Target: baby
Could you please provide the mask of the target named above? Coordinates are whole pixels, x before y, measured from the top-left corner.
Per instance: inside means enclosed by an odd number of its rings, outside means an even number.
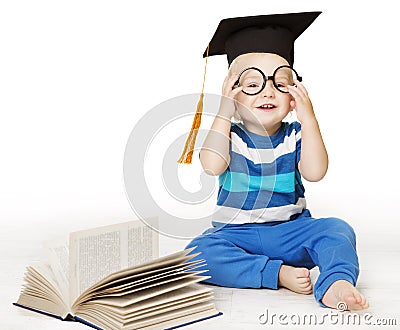
[[[209,47],[219,54],[218,45],[222,43],[230,64],[228,75],[223,84],[222,97],[219,110],[200,152],[200,160],[204,170],[211,175],[219,176],[219,186],[217,205],[212,227],[191,241],[187,248],[196,246],[195,252],[203,252],[199,257],[206,259],[209,278],[206,282],[224,286],[240,288],[274,288],[283,287],[301,294],[313,293],[320,306],[335,308],[344,302],[350,311],[368,308],[368,301],[355,287],[359,272],[354,230],[343,220],[331,217],[319,219],[313,218],[306,206],[302,177],[308,181],[320,181],[328,169],[328,157],[311,101],[305,88],[293,67],[293,42],[313,21],[320,12],[246,17],[222,20]],[[313,288],[310,276],[310,269],[319,266],[320,274]],[[288,123],[283,120],[295,109],[298,121]],[[240,122],[232,123],[231,117],[240,118]]]

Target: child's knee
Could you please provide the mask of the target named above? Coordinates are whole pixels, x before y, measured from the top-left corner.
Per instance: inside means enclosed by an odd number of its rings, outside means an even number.
[[[194,254],[198,252],[200,252],[199,249],[203,250],[202,246],[204,245],[203,239],[202,241],[201,236],[199,236],[195,238],[189,243],[187,245],[185,248],[185,249],[194,248],[194,250],[189,254]]]
[[[217,240],[213,237],[210,236],[212,235],[206,235],[202,234],[202,235],[195,237],[186,247],[186,249],[195,247],[194,248],[194,250],[190,253],[193,254],[201,252],[200,253],[200,255],[195,259],[202,259],[209,253],[206,253],[211,251],[217,242]]]
[[[332,217],[331,218],[327,218],[323,219],[323,222],[324,228],[330,232],[337,234],[339,234],[345,236],[354,241],[355,241],[356,237],[355,232],[351,225],[350,225],[345,221],[341,219]]]

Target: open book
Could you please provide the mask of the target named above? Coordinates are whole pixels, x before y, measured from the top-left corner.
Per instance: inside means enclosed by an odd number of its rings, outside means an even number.
[[[204,259],[190,261],[196,254],[189,254],[193,249],[183,250],[167,256],[155,259],[158,255],[158,234],[138,220],[120,224],[71,233],[69,239],[69,245],[51,244],[47,246],[48,260],[27,267],[24,280],[25,284],[15,305],[63,320],[80,322],[97,329],[158,329],[173,328],[220,315],[213,303],[213,294],[210,289],[196,283],[210,277],[199,275],[205,271],[195,270],[204,265]]]

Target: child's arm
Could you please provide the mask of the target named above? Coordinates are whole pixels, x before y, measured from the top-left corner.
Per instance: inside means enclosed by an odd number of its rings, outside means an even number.
[[[320,181],[325,175],[328,168],[328,156],[314,111],[306,89],[301,83],[296,80],[297,88],[290,86],[289,89],[290,94],[294,97],[294,101],[291,101],[291,105],[296,109],[297,117],[302,126],[301,132],[301,157],[298,165],[301,175],[308,181]]]
[[[221,99],[220,107],[217,115],[207,136],[200,152],[200,161],[205,172],[208,174],[217,176],[223,173],[229,165],[230,160],[229,151],[231,120],[235,110],[234,102],[233,98],[237,93],[241,91],[242,87],[232,89],[238,75],[234,74],[225,78],[223,86],[223,95]]]

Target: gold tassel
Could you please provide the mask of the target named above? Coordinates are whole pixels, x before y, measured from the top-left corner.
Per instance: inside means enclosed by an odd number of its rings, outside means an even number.
[[[199,101],[198,100],[197,108],[192,125],[191,130],[189,134],[185,144],[184,149],[180,158],[177,163],[186,164],[190,164],[192,163],[192,159],[195,143],[200,125],[201,123],[201,119],[203,107],[203,101],[204,95],[205,94],[201,93]]]
[[[203,80],[202,91],[198,102],[196,111],[190,132],[187,139],[181,156],[178,161],[178,163],[185,164],[192,164],[192,158],[195,144],[199,128],[201,124],[201,118],[203,109],[204,87],[208,57],[209,45],[208,45],[207,49],[205,66]]]

